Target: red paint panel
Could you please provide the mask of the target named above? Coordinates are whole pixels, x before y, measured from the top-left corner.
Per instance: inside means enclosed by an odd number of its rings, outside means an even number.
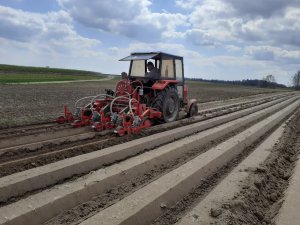
[[[176,84],[180,81],[174,80],[161,80],[159,81],[158,81],[152,85],[152,89],[155,90],[162,90],[166,88],[169,84]]]

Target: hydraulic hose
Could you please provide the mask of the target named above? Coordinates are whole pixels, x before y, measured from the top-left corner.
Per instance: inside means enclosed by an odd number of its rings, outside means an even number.
[[[95,96],[94,97],[91,102],[91,105],[95,102],[96,98],[101,97],[109,97],[113,98],[115,97],[107,94],[100,94]]]
[[[89,96],[81,98],[75,102],[75,108],[77,108],[77,104],[81,101],[85,99],[93,98],[96,96]]]

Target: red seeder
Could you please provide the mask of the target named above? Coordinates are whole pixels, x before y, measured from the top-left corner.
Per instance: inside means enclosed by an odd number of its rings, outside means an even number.
[[[114,132],[121,136],[126,135],[124,134],[139,133],[144,128],[151,127],[152,124],[151,119],[158,119],[162,117],[162,113],[156,109],[149,106],[145,103],[141,103],[141,97],[144,99],[151,98],[150,93],[149,96],[143,94],[144,90],[143,84],[140,80],[132,81],[124,79],[117,83],[114,93],[112,90],[106,90],[106,94],[102,94],[95,96],[91,96],[80,99],[75,103],[76,111],[74,114],[70,112],[66,106],[64,106],[64,116],[60,116],[56,121],[59,123],[71,123],[74,127],[91,126],[97,131],[110,130],[114,130]],[[90,99],[92,100],[84,106],[78,107],[79,101]]]

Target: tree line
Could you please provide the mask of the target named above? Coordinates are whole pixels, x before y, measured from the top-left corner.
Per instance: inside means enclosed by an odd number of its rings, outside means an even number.
[[[200,78],[186,78],[186,80],[198,81],[205,82],[213,83],[226,84],[237,85],[248,86],[266,88],[287,88],[287,86],[285,85],[276,83],[275,77],[272,75],[268,75],[261,79],[247,79],[230,81],[228,80],[206,79]],[[300,90],[300,71],[299,71],[292,76],[292,87],[296,90]]]
[[[205,82],[213,83],[224,84],[238,85],[255,87],[268,88],[286,88],[286,86],[282,84],[279,84],[275,82],[270,81],[266,79],[258,80],[260,79],[247,79],[230,81],[228,80],[207,79],[200,78],[186,78],[186,80],[198,81]]]

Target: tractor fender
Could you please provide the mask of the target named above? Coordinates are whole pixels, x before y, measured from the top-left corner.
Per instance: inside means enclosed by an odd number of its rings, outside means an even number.
[[[188,101],[186,108],[186,113],[188,113],[190,109],[191,105],[195,103],[196,105],[197,101],[196,99],[191,99],[189,100]]]
[[[180,81],[174,80],[160,80],[158,81],[157,81],[153,84],[151,88],[154,90],[163,90],[168,86],[172,84],[176,84]]]

